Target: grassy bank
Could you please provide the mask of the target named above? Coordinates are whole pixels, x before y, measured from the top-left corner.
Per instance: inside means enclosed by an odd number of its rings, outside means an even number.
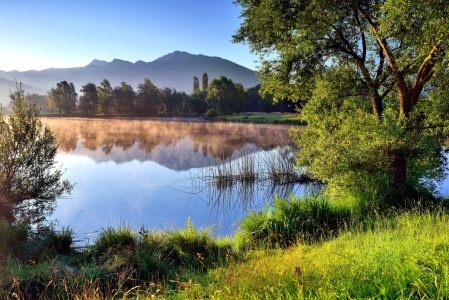
[[[201,122],[199,121],[208,122],[215,122],[213,121],[228,122],[257,123],[264,124],[281,124],[304,125],[306,124],[298,118],[298,114],[282,113],[249,113],[230,115],[221,116],[210,118],[206,118],[202,115],[180,114],[156,114],[150,115],[132,114],[128,115],[112,114],[107,115],[101,114],[93,114],[71,113],[73,114],[42,113],[40,117],[51,118],[83,118],[118,119],[162,119],[170,120],[175,119],[179,121],[185,120],[183,121]]]
[[[279,124],[287,124],[304,125],[305,123],[299,119],[298,114],[280,113],[246,113],[244,114],[228,115],[219,117],[220,120],[236,122],[260,123]]]
[[[17,294],[19,298],[88,299],[123,299],[127,298],[148,299],[341,299],[361,298],[382,299],[444,299],[449,297],[449,215],[443,206],[424,210],[417,202],[412,209],[365,215],[364,207],[354,203],[345,205],[337,204],[319,196],[305,198],[277,199],[273,205],[245,217],[240,224],[240,229],[233,238],[215,238],[209,229],[196,229],[190,220],[185,228],[162,232],[141,229],[137,230],[124,226],[103,229],[94,244],[86,248],[75,250],[68,240],[73,239],[73,232],[67,228],[59,232],[50,230],[45,234],[33,235],[24,226],[2,227],[1,262],[0,298]]]

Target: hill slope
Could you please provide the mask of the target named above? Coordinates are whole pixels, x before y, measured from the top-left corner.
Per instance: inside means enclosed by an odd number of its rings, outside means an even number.
[[[8,103],[9,105],[10,100],[9,96],[10,92],[14,92],[16,89],[16,82],[13,80],[9,80],[2,78],[0,78],[0,102],[3,106],[7,106]],[[22,87],[26,92],[31,94],[36,93],[41,95],[45,95],[47,91],[40,89],[24,84],[22,84]]]

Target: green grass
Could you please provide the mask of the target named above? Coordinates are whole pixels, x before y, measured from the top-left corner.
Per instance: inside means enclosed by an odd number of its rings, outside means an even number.
[[[248,113],[244,114],[228,115],[220,117],[220,119],[228,121],[239,122],[261,123],[280,124],[287,124],[304,125],[305,123],[299,119],[299,114],[277,113]]]
[[[386,299],[447,299],[449,295],[449,228],[448,215],[444,213],[417,213],[406,213],[389,218],[376,221],[372,229],[367,231],[360,228],[354,228],[331,240],[310,245],[300,245],[287,249],[261,250],[248,253],[246,262],[236,262],[228,267],[210,271],[207,275],[199,278],[197,282],[181,292],[170,294],[175,298],[201,298],[212,295],[217,299]]]
[[[80,252],[55,251],[49,251],[30,261],[10,254],[0,267],[0,298],[12,297],[14,292],[19,298],[44,299],[172,299],[365,299],[449,299],[449,214],[443,206],[425,210],[416,203],[411,208],[367,215],[365,206],[352,199],[335,203],[317,195],[303,198],[277,199],[272,206],[267,206],[262,212],[250,214],[241,221],[239,234],[232,238],[218,238],[213,236],[210,228],[196,229],[189,219],[186,227],[167,231],[149,231],[143,228],[137,231],[126,225],[103,229],[93,245]],[[52,243],[65,245],[74,232],[66,227]],[[2,233],[16,232],[18,226],[2,226]],[[242,247],[242,236],[246,238],[246,246]],[[265,234],[254,235],[255,230]],[[19,234],[18,239],[23,242],[23,236]]]
[[[276,198],[271,206],[265,207],[262,211],[256,212],[251,212],[242,219],[239,224],[240,229],[236,235],[236,250],[247,249],[260,248],[261,246],[269,248],[278,247],[290,247],[300,242],[310,243],[332,237],[337,235],[340,231],[345,229],[346,224],[356,217],[351,214],[351,210],[344,206],[338,206],[324,197],[319,195],[305,196],[300,198],[291,196],[290,199]]]

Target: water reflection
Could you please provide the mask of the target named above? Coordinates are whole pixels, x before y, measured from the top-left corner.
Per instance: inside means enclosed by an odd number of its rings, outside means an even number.
[[[43,119],[55,133],[59,145],[58,160],[67,170],[65,174],[76,185],[70,199],[61,199],[53,217],[63,224],[72,225],[79,232],[91,232],[110,225],[115,226],[120,222],[126,222],[138,229],[143,224],[148,228],[168,229],[175,227],[184,226],[188,217],[199,227],[217,224],[217,234],[230,234],[235,228],[235,224],[248,209],[256,209],[263,206],[270,193],[282,193],[258,187],[244,190],[241,186],[235,185],[232,190],[222,191],[210,198],[212,191],[197,193],[192,185],[192,174],[198,174],[205,171],[211,162],[230,161],[237,160],[248,152],[255,153],[289,145],[291,141],[287,131],[290,126],[192,122],[156,121],[129,119],[124,120],[108,119],[47,118]],[[289,194],[292,188],[283,186],[283,195]]]
[[[153,161],[170,169],[179,171],[207,166],[206,158],[225,160],[237,154],[244,146],[253,150],[264,149],[271,149],[275,147],[291,144],[291,140],[287,132],[288,127],[276,125],[237,124],[221,123],[152,121],[144,120],[90,119],[72,119],[48,118],[44,120],[52,129],[55,133],[62,152],[90,157],[97,162],[112,161],[120,163],[136,160],[141,162],[146,161]]]

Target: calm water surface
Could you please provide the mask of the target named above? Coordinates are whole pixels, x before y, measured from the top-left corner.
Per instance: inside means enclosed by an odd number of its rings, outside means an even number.
[[[292,144],[287,131],[292,126],[166,121],[157,121],[130,119],[99,119],[43,118],[56,134],[59,150],[57,159],[66,170],[65,175],[71,182],[76,184],[71,195],[59,200],[57,208],[52,218],[57,219],[61,225],[71,225],[80,235],[93,236],[99,229],[126,223],[138,229],[142,225],[151,229],[170,229],[185,225],[189,216],[197,228],[216,224],[216,234],[224,235],[232,233],[236,227],[236,223],[248,209],[259,209],[265,204],[264,194],[259,194],[255,197],[236,195],[216,201],[205,191],[200,192],[191,187],[191,178],[203,173],[205,167],[217,162],[235,160],[249,152],[267,151]]]

